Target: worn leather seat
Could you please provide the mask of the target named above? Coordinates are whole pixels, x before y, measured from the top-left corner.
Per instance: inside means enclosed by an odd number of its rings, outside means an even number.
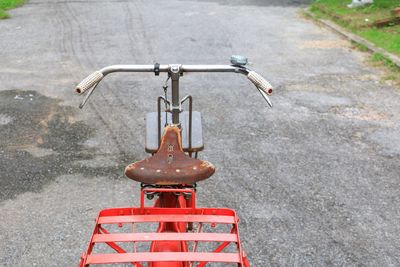
[[[164,131],[159,150],[152,156],[146,159],[128,165],[125,170],[125,174],[127,177],[136,181],[148,184],[167,185],[185,184],[189,185],[208,178],[215,172],[215,167],[209,162],[193,158],[183,152],[182,147],[181,130],[176,126],[167,126]]]

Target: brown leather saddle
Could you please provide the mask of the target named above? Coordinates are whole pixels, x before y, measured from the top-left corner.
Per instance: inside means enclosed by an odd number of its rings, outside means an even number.
[[[152,156],[146,159],[128,165],[125,170],[125,175],[130,179],[147,184],[168,185],[185,184],[189,185],[208,178],[215,172],[215,167],[209,162],[193,158],[189,156],[183,151],[182,146],[181,131],[179,127],[175,126],[167,126],[164,131],[159,150]]]

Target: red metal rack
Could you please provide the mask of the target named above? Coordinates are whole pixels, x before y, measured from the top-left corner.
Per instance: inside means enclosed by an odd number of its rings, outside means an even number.
[[[249,266],[245,255],[241,248],[238,226],[238,218],[234,210],[222,208],[195,208],[195,191],[190,189],[144,189],[141,194],[141,206],[136,208],[115,208],[102,210],[96,220],[96,225],[87,250],[82,256],[79,266],[87,266],[95,264],[129,263],[137,267],[142,267],[144,263],[148,263],[150,267],[152,262],[185,262],[186,266],[196,266],[200,267],[212,262],[227,263],[239,266]],[[191,208],[161,208],[144,206],[144,192],[167,192],[186,193],[191,193]],[[135,232],[136,225],[172,223],[197,226],[196,232]],[[166,242],[182,242],[183,252],[152,252],[151,249],[146,251],[138,251],[135,246],[139,243]],[[98,245],[106,245],[114,251],[104,253],[95,251]],[[198,244],[206,245],[204,247],[215,247],[210,251],[198,251]],[[129,226],[130,232],[121,233],[116,230]],[[219,232],[205,232],[204,228],[211,229],[219,229]],[[132,251],[125,250],[127,242]],[[218,225],[224,225],[222,233]],[[221,252],[229,246],[229,252]]]

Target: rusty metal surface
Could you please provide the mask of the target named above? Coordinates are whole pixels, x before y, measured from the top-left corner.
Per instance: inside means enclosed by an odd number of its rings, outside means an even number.
[[[146,159],[130,164],[125,170],[125,174],[127,177],[136,181],[148,184],[192,184],[210,177],[215,172],[215,168],[210,162],[192,158],[183,152],[182,145],[181,130],[176,126],[166,126],[160,147],[160,148],[156,154]]]

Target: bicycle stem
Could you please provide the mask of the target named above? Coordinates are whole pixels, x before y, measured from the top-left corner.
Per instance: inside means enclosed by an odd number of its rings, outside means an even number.
[[[171,113],[172,111],[172,123],[175,124],[179,124],[179,117],[180,109],[179,88],[179,79],[181,74],[180,65],[172,65],[170,69],[170,70],[169,74],[171,78],[172,98]]]

